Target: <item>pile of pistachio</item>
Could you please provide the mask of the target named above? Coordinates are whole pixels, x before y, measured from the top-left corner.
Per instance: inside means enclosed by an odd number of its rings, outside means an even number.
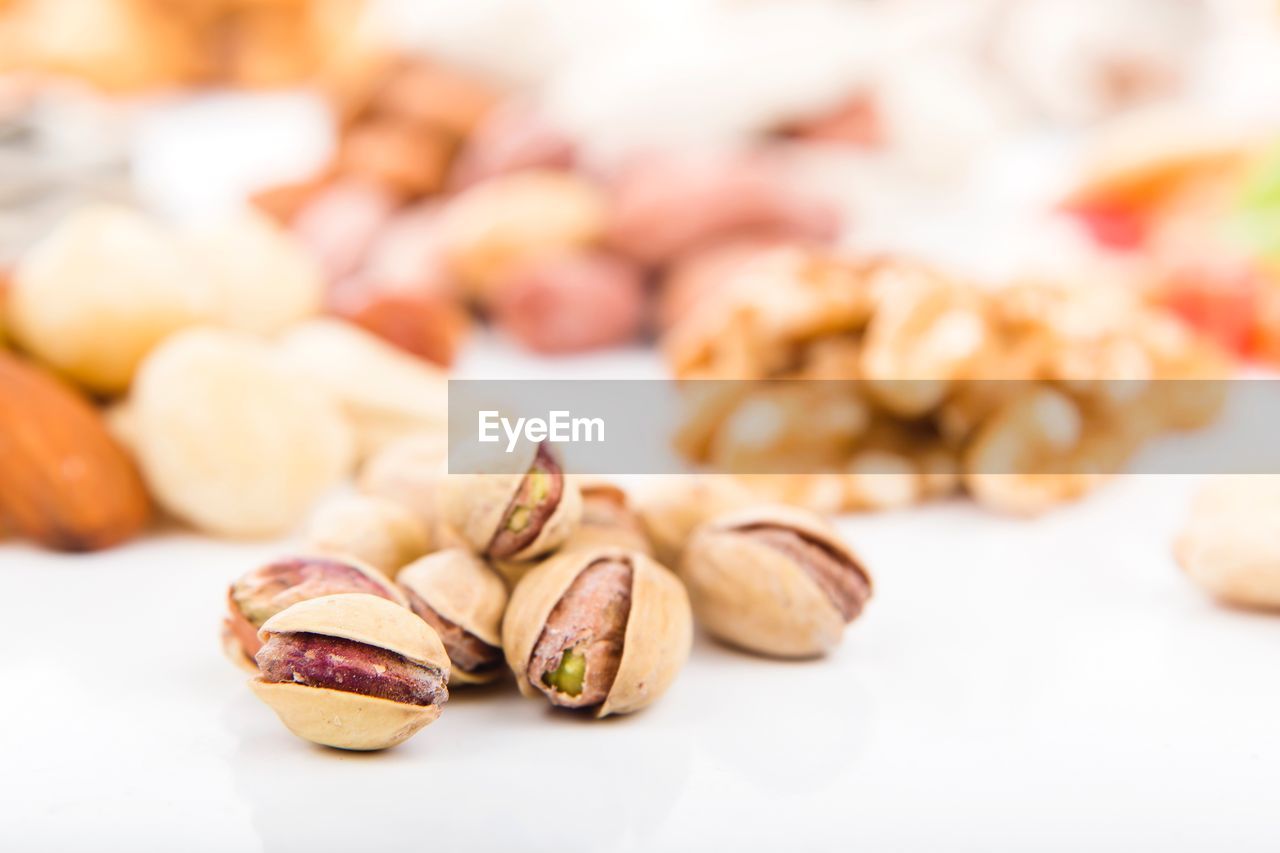
[[[231,584],[222,640],[230,658],[256,673],[251,687],[297,737],[336,748],[374,751],[399,744],[438,717],[452,687],[490,682],[511,673],[523,695],[598,717],[639,711],[666,693],[691,651],[694,617],[712,637],[749,652],[784,658],[815,657],[832,650],[872,594],[870,575],[827,522],[805,509],[760,505],[727,477],[673,478],[635,506],[618,486],[566,476],[546,446],[530,447],[513,474],[446,474],[442,443],[431,437],[412,437],[390,445],[365,465],[360,493],[323,508],[311,523],[308,553],[286,556],[249,572]]]

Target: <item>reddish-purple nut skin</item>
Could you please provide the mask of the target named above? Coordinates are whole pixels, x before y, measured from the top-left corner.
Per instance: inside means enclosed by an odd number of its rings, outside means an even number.
[[[486,555],[493,558],[502,559],[511,557],[530,545],[536,540],[546,522],[558,507],[564,489],[563,474],[558,464],[544,443],[539,446],[534,462],[508,506],[497,531],[486,549]],[[542,500],[534,502],[530,497],[535,473],[547,474],[551,488]],[[518,530],[509,529],[512,516],[522,507],[531,509],[527,523]]]
[[[413,590],[402,586],[404,592],[412,610],[436,631],[444,646],[453,668],[469,674],[477,675],[493,671],[503,663],[502,650],[483,641],[460,626],[444,617]]]
[[[440,672],[385,649],[348,639],[309,633],[282,633],[271,636],[255,657],[264,681],[272,683],[291,683],[355,693],[396,702],[421,706],[439,705],[447,701],[448,692]]]
[[[760,524],[743,527],[738,530],[759,542],[784,554],[797,564],[823,591],[838,609],[846,623],[853,621],[861,612],[871,595],[871,585],[866,572],[848,557],[798,530],[781,526]]]
[[[461,189],[483,180],[513,172],[534,169],[570,170],[576,160],[576,146],[570,137],[549,123],[526,105],[511,102],[498,106],[488,113],[465,143],[450,176],[450,184],[455,189]]]
[[[632,569],[628,563],[613,559],[603,559],[584,569],[568,588],[552,610],[534,647],[527,669],[528,681],[548,697],[553,704],[570,708],[588,708],[600,705],[609,694],[620,666],[631,603]],[[567,650],[574,650],[586,659],[582,691],[576,697],[561,693],[544,682],[544,677],[556,671]]]
[[[603,252],[583,251],[537,259],[519,267],[496,287],[491,306],[494,323],[503,332],[530,349],[547,353],[577,352],[622,344],[636,339],[644,327],[646,316],[646,292],[643,273],[636,264]]]

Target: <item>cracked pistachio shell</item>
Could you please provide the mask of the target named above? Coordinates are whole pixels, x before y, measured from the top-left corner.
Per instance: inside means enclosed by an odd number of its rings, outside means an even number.
[[[517,449],[518,457],[502,460],[503,473],[482,473],[452,474],[444,478],[441,489],[441,520],[458,534],[476,554],[484,554],[501,525],[511,502],[519,490],[528,471],[534,462],[537,445],[524,443]],[[545,554],[560,546],[578,526],[582,511],[581,496],[575,479],[563,474],[563,488],[560,501],[534,541],[506,559],[519,561]]]
[[[578,482],[583,507],[580,524],[559,548],[563,550],[583,550],[604,547],[618,547],[653,556],[653,549],[639,516],[623,489],[606,481],[581,477]]]
[[[604,548],[557,554],[531,571],[513,592],[503,624],[503,644],[508,663],[514,673],[521,693],[529,698],[542,695],[529,682],[527,672],[530,659],[551,612],[580,573],[600,560],[615,559],[629,563],[632,569],[631,600],[619,669],[607,696],[596,712],[597,717],[635,712],[657,700],[669,687],[689,656],[692,640],[692,614],[684,587],[672,573],[642,553],[619,548]]]
[[[354,693],[290,683],[268,683],[260,677],[249,682],[255,694],[276,712],[284,724],[298,737],[323,745],[352,750],[378,750],[398,745],[440,716],[440,706],[420,706]],[[301,601],[270,618],[259,633],[264,643],[277,633],[311,633],[343,638],[382,648],[439,671],[442,681],[447,680],[450,666],[444,647],[433,629],[410,611],[390,601],[366,594],[342,594]]]
[[[370,495],[352,495],[320,507],[309,524],[306,538],[313,547],[322,552],[354,557],[364,561],[393,579],[402,567],[431,550],[431,536],[428,527],[409,509],[391,500]]]
[[[792,529],[822,544],[858,566],[862,564],[821,517],[794,506],[770,506],[732,512],[718,517],[698,528],[685,550],[681,570],[698,621],[711,635],[738,647],[769,656],[799,658],[823,655],[839,643],[847,624],[835,602],[791,556],[741,533],[740,527],[765,524]]]
[[[397,577],[397,582],[417,595],[441,616],[489,645],[501,647],[501,626],[508,600],[507,588],[500,577],[481,560],[465,549],[455,548],[422,557],[404,568]],[[494,680],[501,670],[475,675],[454,667],[451,674],[451,681],[461,683],[483,683]]]

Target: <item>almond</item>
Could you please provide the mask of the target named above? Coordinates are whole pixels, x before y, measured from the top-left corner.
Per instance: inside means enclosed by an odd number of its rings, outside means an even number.
[[[6,353],[0,353],[0,525],[19,537],[28,538],[50,548],[71,551],[91,551],[113,546],[137,534],[150,518],[150,503],[138,471],[127,454],[108,432],[102,417],[86,399],[49,373]]]

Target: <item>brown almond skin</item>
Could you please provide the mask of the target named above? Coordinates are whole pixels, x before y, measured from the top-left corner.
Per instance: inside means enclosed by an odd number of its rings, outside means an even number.
[[[348,639],[313,633],[273,634],[258,652],[256,658],[263,680],[269,683],[290,683],[354,693],[419,706],[441,705],[448,697],[441,673],[388,650]]]
[[[539,446],[533,465],[507,508],[498,529],[486,550],[486,556],[497,559],[504,559],[515,555],[534,542],[558,506],[564,490],[563,472],[544,444]],[[529,492],[533,479],[531,475],[540,472],[550,476],[550,491],[543,499],[535,504],[530,505]],[[526,526],[520,531],[508,530],[508,524],[514,513],[521,507],[529,507],[531,514]]]
[[[148,523],[152,512],[150,499],[134,461],[108,431],[100,414],[82,395],[54,375],[15,356],[0,351],[0,527],[49,548],[66,551],[95,551],[113,546],[136,536]]]

